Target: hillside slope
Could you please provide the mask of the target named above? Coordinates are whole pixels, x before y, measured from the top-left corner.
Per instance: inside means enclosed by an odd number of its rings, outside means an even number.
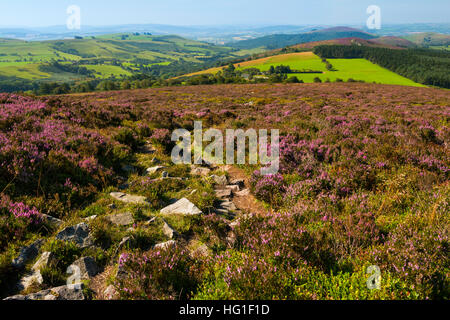
[[[350,38],[373,39],[375,36],[360,30],[351,28],[341,27],[335,27],[337,28],[332,28],[314,31],[306,33],[290,35],[292,34],[281,34],[271,35],[255,39],[245,40],[235,43],[229,43],[228,46],[240,49],[253,49],[257,48],[274,49],[285,47],[308,42],[330,40],[342,38]]]

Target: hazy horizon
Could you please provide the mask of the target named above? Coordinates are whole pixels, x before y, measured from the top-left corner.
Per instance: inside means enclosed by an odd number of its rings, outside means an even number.
[[[244,2],[236,0],[221,1],[213,0],[198,0],[194,1],[180,0],[157,1],[151,0],[130,0],[125,3],[111,3],[105,0],[90,1],[86,0],[57,1],[51,0],[42,0],[37,4],[32,0],[17,0],[0,9],[0,28],[36,28],[65,26],[68,15],[66,11],[70,5],[78,5],[81,9],[82,27],[103,27],[123,25],[140,25],[145,24],[166,25],[182,27],[211,27],[228,26],[261,27],[267,26],[354,25],[364,25],[368,17],[366,10],[369,5],[376,5],[381,8],[382,22],[391,25],[400,24],[449,23],[450,1],[444,0],[434,0],[426,3],[418,0],[399,0],[394,3],[387,0],[361,0],[356,3],[350,0],[324,0],[315,2],[300,0],[280,0],[275,7],[272,0],[249,0]]]

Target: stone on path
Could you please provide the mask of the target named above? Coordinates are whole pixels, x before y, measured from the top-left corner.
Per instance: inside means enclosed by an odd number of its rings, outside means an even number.
[[[228,179],[227,178],[225,175],[219,176],[215,175],[211,175],[210,178],[212,178],[215,184],[224,186],[228,183]]]
[[[230,190],[234,193],[236,193],[240,191],[240,189],[238,185],[228,185],[224,188],[226,188]]]
[[[217,199],[218,198],[224,198],[231,197],[232,193],[232,190],[227,188],[228,189],[216,189],[215,191]]]
[[[238,188],[243,188],[245,187],[245,183],[244,179],[234,179],[230,181],[230,185],[236,185],[240,187]]]
[[[117,200],[121,201],[125,203],[140,204],[145,205],[143,204],[148,204],[146,197],[142,196],[134,195],[129,195],[124,193],[118,192],[112,192],[111,191],[110,196]]]
[[[161,209],[160,213],[164,215],[174,214],[193,215],[197,215],[202,213],[200,209],[187,199],[185,198],[181,198],[183,199],[179,200],[173,204]]]
[[[106,219],[112,223],[119,226],[124,226],[131,225],[134,223],[134,219],[132,214],[130,212],[126,212],[124,213],[120,213],[107,216]]]
[[[250,190],[249,189],[245,189],[241,191],[235,193],[235,195],[242,197],[243,196],[248,196],[250,194]]]
[[[206,176],[212,171],[208,168],[202,167],[193,167],[191,170],[191,174],[195,175]]]

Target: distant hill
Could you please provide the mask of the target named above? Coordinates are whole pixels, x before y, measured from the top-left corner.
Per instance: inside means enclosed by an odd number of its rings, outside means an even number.
[[[346,27],[336,27],[299,34],[276,34],[254,39],[240,41],[235,43],[229,43],[228,46],[238,49],[249,49],[262,48],[270,50],[309,42],[330,40],[344,38],[358,38],[366,40],[376,38],[376,36],[357,29]]]
[[[423,33],[412,33],[406,36],[401,37],[412,42],[420,46],[426,47],[431,46],[446,46],[450,45],[450,35],[431,32],[427,32]]]
[[[386,37],[375,38],[377,39],[370,40],[370,42],[379,44],[383,46],[397,48],[414,48],[418,46],[414,43],[406,39],[400,37],[392,36],[384,36]]]

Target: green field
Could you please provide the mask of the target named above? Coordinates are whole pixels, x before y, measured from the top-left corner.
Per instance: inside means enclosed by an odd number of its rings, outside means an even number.
[[[312,83],[316,77],[320,78],[323,82],[327,80],[334,81],[341,79],[346,81],[350,78],[367,82],[375,82],[384,84],[388,84],[412,86],[424,86],[370,62],[364,59],[327,59],[337,71],[328,71],[325,64],[322,62],[321,58],[311,52],[301,52],[299,53],[292,53],[273,56],[249,61],[234,65],[239,70],[244,70],[247,68],[257,68],[261,71],[268,71],[271,66],[286,65],[290,66],[294,70],[309,70],[320,71],[324,73],[297,73],[287,75],[290,77],[295,76],[306,83]],[[213,68],[188,75],[186,76],[190,76],[211,73],[216,73],[223,68]]]
[[[176,36],[162,36],[123,34],[115,34],[96,37],[88,37],[81,39],[46,41],[28,41],[0,39],[0,76],[13,77],[30,80],[40,80],[44,79],[55,81],[79,79],[83,76],[41,72],[38,65],[46,64],[55,61],[62,63],[77,63],[91,70],[95,70],[95,78],[107,78],[111,76],[130,75],[135,71],[139,72],[139,66],[150,67],[154,65],[167,65],[173,62],[182,61],[197,63],[201,63],[206,59],[239,57],[243,52],[234,52],[229,48],[186,39]]]
[[[387,84],[424,87],[424,86],[381,67],[364,59],[327,59],[337,71],[326,71],[322,74],[293,74],[288,76],[297,76],[297,78],[309,83],[314,82],[314,78],[318,77],[323,81],[329,80],[334,81],[339,78],[345,81],[349,79],[360,80],[367,82],[373,82]]]

